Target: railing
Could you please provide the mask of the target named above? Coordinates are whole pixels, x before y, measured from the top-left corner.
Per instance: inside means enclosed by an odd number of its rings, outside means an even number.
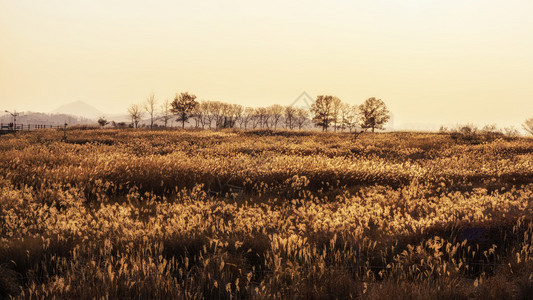
[[[65,127],[61,125],[51,125],[31,124],[17,124],[15,125],[11,123],[6,124],[4,123],[0,123],[0,131],[27,131],[41,129],[60,129]]]

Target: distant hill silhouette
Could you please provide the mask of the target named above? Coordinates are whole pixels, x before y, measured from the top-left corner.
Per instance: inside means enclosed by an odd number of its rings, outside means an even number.
[[[76,101],[61,106],[51,112],[54,114],[58,114],[71,115],[96,120],[100,117],[104,116],[103,112],[86,103],[82,101]]]
[[[66,123],[69,125],[96,125],[99,118],[102,117],[106,118],[109,122],[113,121],[117,122],[125,122],[129,124],[130,120],[129,116],[126,114],[107,114],[82,101],[75,101],[64,105],[63,105],[54,110],[49,113],[35,112],[19,112],[19,116],[17,118],[17,124],[32,125],[62,125]],[[9,113],[4,115],[0,115],[0,123],[7,124],[11,123],[13,120]]]
[[[24,112],[19,114],[17,118],[17,124],[22,124],[26,125],[30,124],[37,125],[61,125],[65,124],[65,122],[69,125],[79,125],[96,124],[95,120],[85,118],[71,115],[63,114],[51,114],[32,112]],[[9,115],[5,114],[7,115],[0,116],[0,122],[5,124],[13,122],[13,118]]]
[[[58,114],[52,114],[33,112],[21,112],[17,118],[17,124],[22,124],[26,125],[30,124],[35,125],[63,125],[65,122],[69,125],[79,125],[96,124],[95,120],[72,115],[64,114],[56,113]],[[10,115],[6,114],[7,115],[0,116],[0,123],[11,123],[13,120]]]

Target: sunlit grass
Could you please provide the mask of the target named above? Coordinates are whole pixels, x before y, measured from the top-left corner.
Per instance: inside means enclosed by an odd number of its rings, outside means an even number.
[[[396,298],[525,298],[533,292],[533,229],[531,203],[533,199],[533,144],[531,139],[497,139],[478,144],[461,143],[445,134],[390,133],[360,135],[356,141],[349,134],[240,132],[236,131],[153,131],[115,130],[69,131],[67,141],[61,141],[63,132],[47,131],[2,136],[0,142],[0,297],[11,295],[23,298],[255,298],[338,298],[361,297],[369,299]]]

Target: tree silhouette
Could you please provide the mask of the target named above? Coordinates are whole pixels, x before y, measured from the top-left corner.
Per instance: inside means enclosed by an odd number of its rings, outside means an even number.
[[[341,129],[344,130],[344,128],[348,128],[350,132],[356,127],[357,123],[358,111],[358,107],[357,105],[353,105],[353,106],[346,103],[341,103],[340,115]]]
[[[99,125],[103,128],[108,124],[110,123],[103,117],[100,117],[97,122],[98,122]]]
[[[327,130],[330,125],[334,120],[334,114],[333,110],[334,102],[336,102],[338,98],[330,95],[319,95],[316,100],[311,107],[311,111],[314,115],[312,121],[318,126],[322,127],[323,131],[327,131]]]
[[[150,129],[152,129],[153,128],[155,116],[154,117],[156,110],[156,104],[157,102],[154,94],[151,94],[147,99],[145,104],[144,107],[145,111],[150,115]]]
[[[371,128],[373,133],[377,129],[384,129],[383,125],[389,121],[390,117],[389,113],[390,113],[385,104],[381,99],[377,99],[374,97],[368,99],[362,104],[359,107],[360,124],[361,128],[365,129]]]
[[[285,125],[285,127],[292,130],[295,126],[296,124],[295,120],[296,116],[296,112],[297,110],[295,107],[291,106],[286,106],[285,108],[284,106]]]
[[[128,109],[128,113],[130,116],[132,120],[132,126],[133,124],[135,128],[138,128],[138,124],[142,117],[143,113],[140,106],[136,104],[132,104]]]
[[[267,106],[268,113],[270,116],[270,127],[276,129],[278,124],[280,120],[283,115],[284,110],[283,106],[282,106],[278,104],[275,104],[268,107]]]
[[[182,129],[186,121],[191,117],[193,113],[195,108],[199,103],[195,100],[197,96],[187,93],[189,92],[183,92],[185,93],[177,94],[176,96],[172,103],[171,102],[172,107],[171,111],[177,115],[177,120],[182,122]]]
[[[165,99],[161,105],[161,115],[160,119],[163,120],[164,124],[164,127],[167,128],[168,121],[172,119],[173,118],[171,110],[171,102],[169,99]]]
[[[522,125],[525,131],[526,130],[529,134],[533,135],[533,118],[530,118],[526,120]]]
[[[333,97],[332,104],[332,111],[331,109],[332,116],[332,120],[335,133],[337,130],[338,124],[340,120],[339,120],[343,103],[342,102],[339,98],[335,97]]]
[[[301,130],[308,120],[309,116],[309,110],[305,108],[297,108],[296,111],[296,119],[295,119],[299,130]]]

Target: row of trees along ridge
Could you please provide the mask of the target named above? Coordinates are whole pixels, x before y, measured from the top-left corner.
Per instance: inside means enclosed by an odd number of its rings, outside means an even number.
[[[168,122],[174,118],[181,123],[181,127],[185,129],[185,124],[190,122],[197,128],[221,129],[238,127],[244,129],[255,129],[259,128],[274,129],[282,128],[289,129],[303,129],[311,123],[326,131],[332,127],[334,131],[341,130],[354,130],[359,127],[364,130],[370,129],[373,133],[376,129],[384,129],[384,125],[390,120],[390,113],[383,101],[374,97],[367,99],[362,105],[352,105],[343,102],[337,97],[329,95],[319,95],[309,109],[291,106],[283,106],[276,104],[266,107],[251,108],[236,104],[231,104],[218,101],[198,101],[196,96],[187,92],[177,93],[173,101],[165,100],[158,111],[157,101],[152,93],[143,105],[133,104],[128,108],[128,113],[131,118],[132,127],[137,128],[146,111],[150,121],[150,128],[153,128],[158,120],[163,122],[164,127],[168,127]],[[98,121],[103,126],[108,123]]]

